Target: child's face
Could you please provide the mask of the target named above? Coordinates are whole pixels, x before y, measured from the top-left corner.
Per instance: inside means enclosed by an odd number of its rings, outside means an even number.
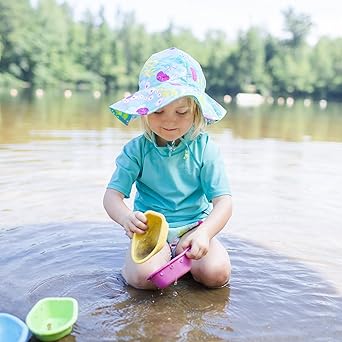
[[[194,114],[191,108],[189,99],[185,97],[175,100],[175,101],[155,112],[148,115],[148,121],[150,129],[159,137],[158,143],[164,144],[169,141],[174,141],[178,139],[188,132],[188,130],[192,127],[194,120]]]

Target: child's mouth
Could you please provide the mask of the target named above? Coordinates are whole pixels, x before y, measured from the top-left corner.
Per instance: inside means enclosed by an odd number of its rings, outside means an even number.
[[[166,128],[162,128],[165,130],[169,132],[171,131],[175,131],[177,129],[175,128],[170,128],[172,129]]]

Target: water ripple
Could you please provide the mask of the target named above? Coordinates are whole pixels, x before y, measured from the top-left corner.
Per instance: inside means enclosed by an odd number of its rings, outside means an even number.
[[[49,296],[73,296],[79,301],[79,317],[72,334],[64,341],[120,341],[194,341],[199,340],[224,341],[338,341],[342,339],[341,319],[342,315],[342,299],[336,290],[318,274],[303,264],[262,247],[232,236],[222,236],[222,241],[230,253],[233,266],[233,272],[230,286],[222,289],[209,290],[196,283],[189,275],[181,279],[176,286],[157,291],[142,291],[126,286],[120,274],[120,270],[128,245],[120,230],[111,224],[91,222],[75,222],[60,224],[56,223],[19,227],[1,231],[2,251],[2,260],[0,292],[1,297],[0,310],[10,312],[24,319],[30,308],[41,298]]]

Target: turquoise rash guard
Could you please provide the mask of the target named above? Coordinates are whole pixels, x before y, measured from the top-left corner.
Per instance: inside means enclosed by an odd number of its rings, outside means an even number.
[[[206,133],[202,133],[193,140],[190,137],[192,132],[188,132],[181,140],[177,147],[169,145],[162,147],[157,146],[154,137],[153,142],[143,135],[138,136],[127,143],[116,160],[116,168],[107,187],[121,192],[128,199],[134,182],[137,190],[134,202],[134,210],[144,212],[148,210],[153,210],[164,214],[169,225],[170,231],[174,228],[180,228],[194,223],[206,218],[212,209],[211,202],[213,198],[224,195],[231,195],[230,188],[223,160],[217,147]]]

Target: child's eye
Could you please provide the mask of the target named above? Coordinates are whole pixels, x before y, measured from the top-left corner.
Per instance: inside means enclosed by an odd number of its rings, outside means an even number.
[[[184,111],[177,111],[177,114],[184,115],[188,113],[188,110]]]
[[[160,114],[164,111],[157,111],[153,112],[156,114]]]

